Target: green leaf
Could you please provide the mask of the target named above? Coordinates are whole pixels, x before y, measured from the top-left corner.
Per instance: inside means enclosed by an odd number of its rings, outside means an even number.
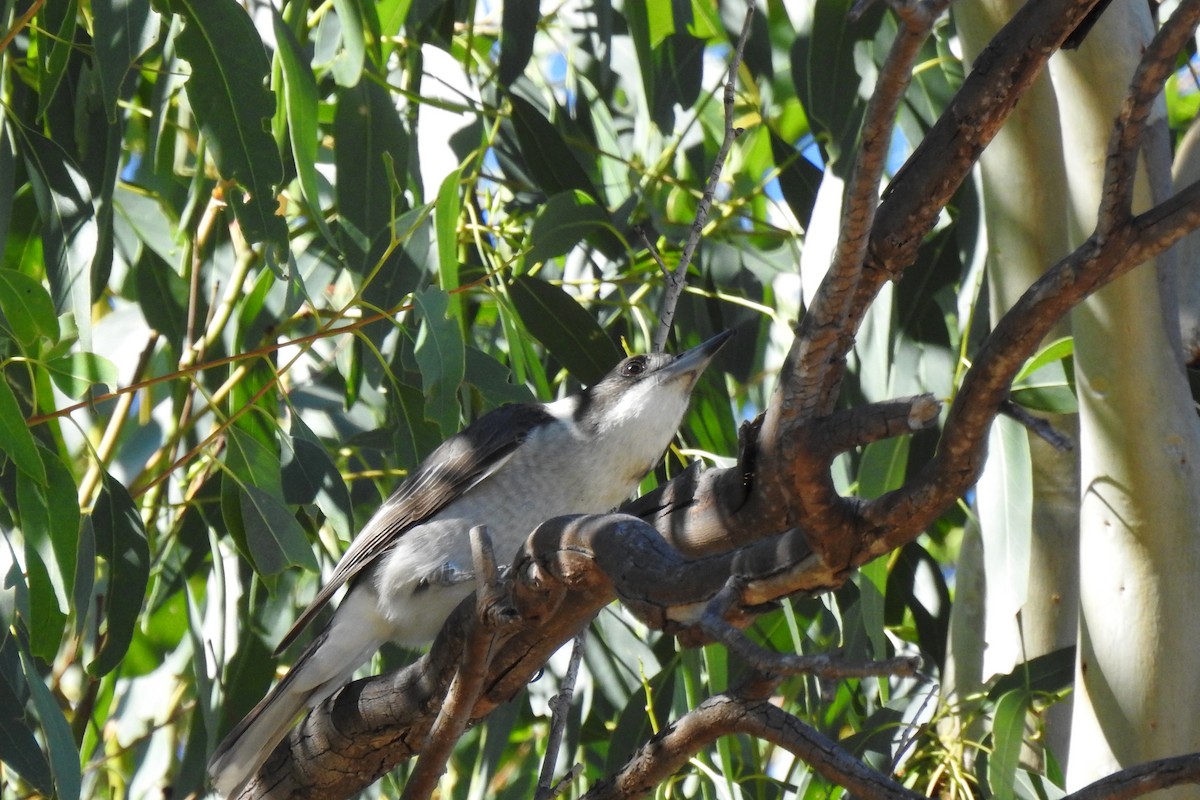
[[[133,63],[155,43],[160,25],[159,15],[150,8],[150,0],[92,0],[91,7],[93,17],[95,64],[100,76],[100,88],[108,121],[113,125],[118,121],[117,108],[121,86]]]
[[[29,689],[24,679],[17,637],[10,632],[6,624],[0,635],[0,760],[43,795],[50,796],[53,792],[53,782],[49,764],[39,745],[25,707]]]
[[[529,2],[510,2],[503,5],[500,41],[500,57],[498,71],[498,78],[500,85],[506,88],[522,75],[533,53],[534,39],[540,17],[539,3]]]
[[[1013,798],[1013,787],[1024,737],[1026,715],[1030,698],[1025,691],[1019,690],[1004,694],[996,704],[992,726],[992,750],[988,757],[987,768],[988,783],[994,798]]]
[[[272,9],[274,30],[277,43],[276,56],[279,60],[283,81],[283,94],[288,126],[289,140],[302,196],[309,214],[322,234],[332,244],[336,243],[325,219],[320,204],[318,175],[316,166],[321,138],[318,125],[318,90],[312,69],[302,56],[302,49],[294,34],[278,13]]]
[[[903,436],[870,443],[864,450],[858,473],[859,495],[864,498],[873,499],[900,487],[905,477],[909,451],[910,437]]]
[[[0,450],[9,456],[17,468],[40,485],[46,485],[46,472],[32,435],[26,423],[12,390],[0,370]]]
[[[1053,363],[1061,361],[1073,355],[1073,337],[1063,337],[1044,346],[1031,358],[1022,367],[1013,382],[1019,382],[1029,377],[1041,369]]]
[[[421,321],[416,340],[414,352],[421,373],[423,390],[427,403],[426,415],[438,424],[443,433],[447,435],[459,427],[460,413],[458,399],[458,391],[465,373],[465,346],[459,321],[447,315],[449,297],[439,289],[432,287],[414,294],[414,306]]]
[[[55,344],[59,339],[59,327],[52,299],[40,282],[16,270],[0,268],[0,313],[7,328],[12,332],[13,337],[26,351],[34,348],[41,337]]]
[[[419,387],[394,382],[389,398],[392,444],[398,464],[412,469],[445,438],[438,426],[427,418],[425,396]]]
[[[576,189],[593,198],[600,196],[592,182],[559,132],[542,113],[528,101],[518,95],[509,93],[512,110],[511,118],[521,153],[529,170],[541,190],[548,196]]]
[[[53,663],[66,626],[67,615],[60,604],[55,585],[45,561],[32,541],[26,541],[24,551],[30,610],[29,627],[30,641],[29,646],[32,653],[47,663]]]
[[[56,143],[37,132],[19,125],[10,127],[18,135],[43,229],[42,241],[47,275],[58,314],[73,311],[80,343],[84,349],[91,349],[91,302],[92,264],[97,251],[99,235],[92,195],[87,181],[70,155]]]
[[[248,548],[256,569],[260,574],[267,575],[277,574],[290,566],[299,566],[314,572],[320,568],[304,533],[292,512],[275,496],[251,484],[243,484],[241,488],[240,501]]]
[[[693,21],[691,4],[652,2],[635,2],[627,5],[625,16],[640,66],[643,85],[651,118],[660,130],[671,131],[674,126],[674,109],[677,104],[685,108],[694,107],[702,86],[704,40],[688,33]]]
[[[75,35],[77,20],[77,0],[60,0],[60,2],[49,2],[42,6],[38,13],[37,37],[38,43],[38,118],[44,117],[56,94],[66,70],[71,53],[75,45]]]
[[[247,200],[237,191],[226,195],[247,238],[253,242],[270,241],[280,245],[287,244],[287,225],[276,212],[275,188],[284,178],[280,156],[267,127],[276,107],[272,92],[265,86],[270,73],[270,63],[252,20],[234,0],[169,0],[172,11],[182,17],[186,23],[177,40],[177,53],[193,67],[186,85],[189,102],[210,145],[218,169],[224,178],[238,181],[250,194]]]
[[[515,308],[529,332],[569,371],[584,384],[590,384],[600,379],[621,357],[621,353],[587,311],[561,288],[529,276],[517,276],[510,285],[510,294]]]
[[[285,503],[293,504],[316,503],[339,536],[348,537],[352,534],[353,517],[350,497],[345,484],[333,461],[326,450],[307,429],[296,414],[292,419],[292,431],[303,431],[300,435],[281,437],[283,442],[283,454],[281,473]]]
[[[1012,619],[1020,610],[1027,600],[1031,557],[1033,480],[1028,435],[1023,426],[1008,417],[997,417],[989,433],[987,461],[977,484],[977,506],[981,533],[984,545],[984,561],[990,587],[996,587],[986,596],[990,614],[997,614],[996,618]]]
[[[534,221],[530,236],[532,243],[527,259],[527,263],[540,263],[567,253],[590,234],[611,228],[612,223],[607,211],[590,196],[578,190],[553,195],[540,210]]]
[[[80,755],[70,728],[60,706],[46,685],[31,655],[21,648],[20,654],[26,682],[39,718],[49,754],[49,762],[55,789],[54,793],[57,798],[79,798],[81,790],[81,774]]]
[[[341,48],[333,60],[331,71],[335,81],[340,86],[349,88],[358,85],[361,79],[365,57],[365,39],[363,22],[357,2],[353,0],[334,0],[334,5],[341,30]]]
[[[370,81],[364,81],[352,89],[339,88],[334,119],[335,158],[339,223],[344,248],[366,253],[374,239],[386,230],[395,213],[405,209],[394,207],[403,201],[395,196],[388,166],[389,159],[396,175],[403,176],[407,171],[408,138],[393,100],[387,90]],[[362,269],[362,261],[350,264],[356,269]]]
[[[852,154],[855,139],[865,107],[865,94],[861,88],[864,78],[857,63],[858,42],[872,39],[882,17],[882,7],[873,7],[852,22],[850,15],[851,0],[829,0],[814,5],[811,26],[798,31],[791,54],[792,75],[796,90],[813,130],[832,161],[843,163],[843,157]]]
[[[81,398],[92,385],[103,384],[111,390],[118,385],[118,374],[116,366],[109,360],[93,353],[83,352],[74,352],[46,363],[46,367],[56,386],[68,396],[74,399]]]
[[[87,672],[94,677],[104,676],[119,664],[130,644],[145,598],[149,575],[149,550],[141,518],[126,488],[109,474],[105,473],[94,509],[91,515],[98,553],[108,566],[108,580],[103,609],[107,625],[102,633],[102,644],[93,661],[87,665]]]
[[[1076,645],[1071,645],[1034,658],[1016,666],[1011,672],[996,679],[986,694],[993,702],[1005,694],[1019,689],[1032,693],[1053,693],[1060,692],[1072,686],[1075,675]]]
[[[448,294],[459,287],[458,223],[461,210],[459,186],[462,176],[462,167],[447,174],[439,189],[434,213],[438,260],[439,287]],[[452,317],[461,318],[462,298],[457,295],[449,295],[449,312]]]

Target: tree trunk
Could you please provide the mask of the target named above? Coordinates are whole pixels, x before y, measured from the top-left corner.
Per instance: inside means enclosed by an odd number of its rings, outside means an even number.
[[[976,630],[986,643],[983,677],[1006,672],[1026,660],[1075,643],[1078,596],[1078,452],[1061,453],[1029,433],[1032,514],[1024,533],[1030,543],[1019,573],[995,569],[1002,556],[989,554],[987,618],[984,628]],[[979,161],[988,243],[987,278],[990,320],[997,321],[1048,266],[1069,252],[1069,237],[1062,195],[1065,179],[1056,101],[1048,77],[1036,81]],[[973,0],[954,6],[956,27],[963,43],[965,58],[969,63],[1022,4],[1014,0]],[[1060,761],[1066,757],[1070,718],[1069,702],[1052,708],[1047,720],[1047,745]],[[995,551],[1011,531],[997,530],[995,520],[981,518],[986,543]],[[1052,418],[1053,426],[1072,437],[1077,424],[1073,414]],[[998,459],[992,459],[978,488],[981,497],[996,485],[986,474],[1000,468]],[[1058,324],[1048,339],[1070,335],[1068,322]]]
[[[1176,316],[1166,316],[1156,266],[1147,264],[1097,293],[1072,314],[1080,411],[1081,499],[1081,586],[1079,643],[1068,790],[1112,772],[1141,761],[1200,749],[1200,721],[1193,704],[1200,687],[1200,584],[1195,577],[1200,568],[1200,482],[1193,467],[1200,459],[1200,430],[1177,352]],[[1059,54],[1051,61],[1051,74],[1059,100],[1072,213],[1079,241],[1090,231],[1097,208],[1109,129],[1140,53],[1153,31],[1147,5],[1139,0],[1121,0],[1110,7],[1078,52]],[[1151,167],[1163,170],[1161,157],[1143,158],[1134,201],[1135,211],[1151,205]],[[1200,797],[1195,789],[1176,796]],[[1160,129],[1159,146],[1166,146]]]

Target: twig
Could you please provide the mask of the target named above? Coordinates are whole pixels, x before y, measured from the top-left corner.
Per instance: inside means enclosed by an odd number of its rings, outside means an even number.
[[[552,714],[550,731],[547,742],[546,752],[534,797],[538,800],[551,800],[561,792],[564,785],[561,781],[552,785],[554,769],[564,736],[574,689],[582,659],[587,630],[585,627],[573,639],[571,658],[558,693],[549,701]]]
[[[1072,439],[1054,428],[1049,421],[1035,415],[1023,407],[1010,400],[1006,400],[1001,404],[1000,412],[1014,420],[1045,441],[1059,452],[1071,452],[1074,448],[1074,443]]]
[[[812,675],[826,680],[915,674],[921,664],[921,658],[901,657],[871,662],[847,662],[827,654],[813,655],[786,654],[770,651],[752,641],[742,632],[726,622],[725,617],[739,602],[742,594],[735,580],[731,580],[709,604],[699,624],[703,632],[726,647],[748,663],[755,671],[768,675]]]
[[[674,271],[667,273],[665,292],[658,326],[652,342],[652,352],[663,352],[672,326],[676,306],[686,284],[687,271],[699,243],[724,165],[734,140],[741,131],[733,127],[735,92],[737,76],[754,12],[754,2],[749,2],[741,31],[729,65],[728,77],[724,89],[724,135],[697,210],[679,262]]]
[[[850,335],[846,323],[854,304],[867,253],[867,248],[879,203],[879,191],[899,105],[911,80],[913,65],[936,19],[949,4],[949,0],[895,0],[891,4],[902,21],[865,112],[860,145],[847,190],[837,246],[819,292],[799,325],[790,363],[792,372],[802,378],[781,381],[780,388],[791,395],[784,404],[793,415],[823,416],[833,408],[844,371],[844,360],[835,356],[843,353]]]
[[[477,582],[475,624],[465,647],[462,660],[431,729],[428,739],[401,796],[403,800],[422,800],[431,796],[445,770],[450,754],[470,721],[471,712],[482,691],[496,641],[497,629],[513,616],[498,606],[505,591],[499,579],[491,541],[485,526],[475,526],[470,531],[474,568]]]

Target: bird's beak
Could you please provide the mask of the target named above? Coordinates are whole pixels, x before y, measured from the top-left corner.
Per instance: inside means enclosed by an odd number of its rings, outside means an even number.
[[[659,373],[664,381],[687,375],[693,383],[711,362],[717,353],[733,335],[733,331],[724,331],[704,342],[680,354]]]

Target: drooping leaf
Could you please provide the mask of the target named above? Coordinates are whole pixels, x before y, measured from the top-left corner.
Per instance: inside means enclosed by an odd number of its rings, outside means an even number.
[[[334,123],[335,153],[339,226],[344,247],[365,253],[377,236],[384,232],[394,215],[406,209],[396,206],[404,201],[397,198],[390,175],[403,176],[407,172],[408,138],[392,98],[385,89],[367,79],[352,88],[339,88]],[[351,264],[356,268],[369,268],[375,265],[361,262]]]
[[[459,287],[458,223],[461,210],[461,200],[459,192],[459,185],[462,178],[462,167],[450,172],[443,181],[439,189],[434,212],[438,260],[438,274],[439,284],[442,290],[449,293]],[[452,317],[459,318],[461,314],[462,299],[457,295],[449,295],[449,310]]]
[[[621,357],[621,353],[588,312],[572,297],[559,287],[530,276],[517,276],[509,287],[512,301],[525,326],[534,337],[581,382],[588,384],[600,379]]]
[[[53,302],[40,282],[16,270],[0,268],[0,317],[17,342],[27,349],[33,347],[41,337],[55,344],[59,337],[59,328]]]
[[[510,93],[509,98],[512,109],[512,122],[522,156],[540,190],[549,196],[571,190],[579,190],[593,198],[600,196],[592,182],[559,132],[533,104],[519,95]]]
[[[530,2],[511,2],[503,4],[500,43],[500,56],[498,72],[498,78],[500,85],[507,88],[523,73],[533,53],[534,40],[540,15],[539,4]]]
[[[55,96],[65,74],[71,52],[75,44],[75,33],[77,22],[77,0],[63,0],[62,2],[48,3],[42,6],[38,14],[38,83],[38,117],[44,116]]]
[[[100,86],[106,114],[110,124],[117,123],[117,107],[121,85],[134,62],[154,44],[159,28],[159,15],[151,9],[150,0],[93,0],[91,4],[93,19],[93,43],[96,67],[100,75]]]
[[[319,182],[316,166],[319,152],[320,138],[318,124],[318,95],[316,81],[311,68],[302,56],[302,49],[294,34],[278,13],[272,9],[274,30],[277,43],[276,55],[279,60],[283,81],[284,104],[287,118],[289,139],[302,195],[310,216],[329,243],[334,244],[334,239],[322,212],[318,188]]]
[[[149,575],[149,550],[141,518],[127,489],[107,472],[102,479],[101,489],[91,516],[99,556],[106,562],[108,570],[107,590],[103,610],[106,623],[99,652],[87,667],[88,674],[100,678],[118,665],[127,650],[144,604]]]
[[[42,245],[51,292],[58,313],[73,312],[81,346],[86,350],[91,350],[91,269],[100,238],[91,191],[87,181],[70,155],[56,143],[37,132],[21,126],[12,126],[10,130],[16,130],[42,224]]]
[[[565,254],[591,234],[611,228],[612,223],[607,211],[590,196],[578,189],[553,195],[540,210],[534,220],[530,237],[532,245],[527,257],[529,263],[539,263]]]
[[[1027,711],[1030,701],[1029,695],[1022,689],[1004,694],[996,704],[992,726],[992,749],[989,755],[987,765],[988,784],[994,797],[1002,798],[1013,797],[1013,788],[1024,738]]]
[[[248,14],[233,0],[170,0],[170,9],[186,21],[176,41],[178,52],[193,68],[186,87],[191,107],[209,141],[218,170],[225,178],[237,181],[249,194],[248,199],[233,191],[227,197],[247,238],[252,242],[271,241],[283,247],[287,239],[287,225],[277,213],[275,191],[283,176],[281,158],[266,125],[276,110],[272,92],[265,87],[271,68],[261,40]]]
[[[256,569],[263,575],[273,575],[290,566],[299,566],[314,572],[318,570],[318,565],[303,530],[290,510],[275,496],[251,484],[241,485],[241,509],[248,547]]]
[[[864,78],[860,72],[856,54],[858,43],[871,39],[882,17],[882,7],[871,8],[852,22],[850,12],[851,0],[831,0],[814,5],[811,26],[798,31],[791,54],[792,74],[797,94],[818,139],[836,165],[846,164],[842,157],[851,155],[854,141],[865,107],[864,94],[860,88]]]
[[[10,630],[6,619],[4,629],[0,633],[0,760],[43,794],[49,796],[53,791],[53,782],[49,763],[36,738],[34,728],[26,710],[29,688],[24,678],[18,639]]]
[[[332,459],[326,450],[307,429],[297,415],[292,420],[292,429],[300,434],[282,438],[284,443],[281,475],[285,502],[292,504],[316,503],[339,535],[350,537],[353,520],[350,498],[346,486]]]
[[[73,352],[45,363],[46,368],[55,384],[63,393],[72,398],[80,398],[94,385],[103,385],[111,389],[117,388],[118,380],[117,368],[112,362],[102,356],[86,352]]]
[[[414,351],[421,374],[423,391],[427,402],[427,416],[438,424],[444,434],[448,435],[459,427],[460,413],[458,399],[458,391],[465,373],[465,345],[458,321],[448,316],[448,296],[439,289],[431,287],[414,294],[414,304],[421,320]]]
[[[341,29],[340,48],[332,63],[331,72],[338,85],[344,87],[354,87],[361,81],[365,56],[365,41],[363,20],[357,0],[334,0],[334,6]]]
[[[1005,619],[1014,618],[1027,601],[1029,583],[1032,530],[1032,498],[1033,480],[1028,435],[1023,426],[1011,419],[1001,416],[996,419],[989,434],[988,457],[977,485],[977,505],[984,546],[984,559],[990,586],[995,586],[997,591],[989,591],[987,598],[989,613]]]
[[[0,370],[0,451],[4,452],[22,472],[39,484],[44,485],[46,481],[46,472],[32,435],[26,424],[12,390]]]

